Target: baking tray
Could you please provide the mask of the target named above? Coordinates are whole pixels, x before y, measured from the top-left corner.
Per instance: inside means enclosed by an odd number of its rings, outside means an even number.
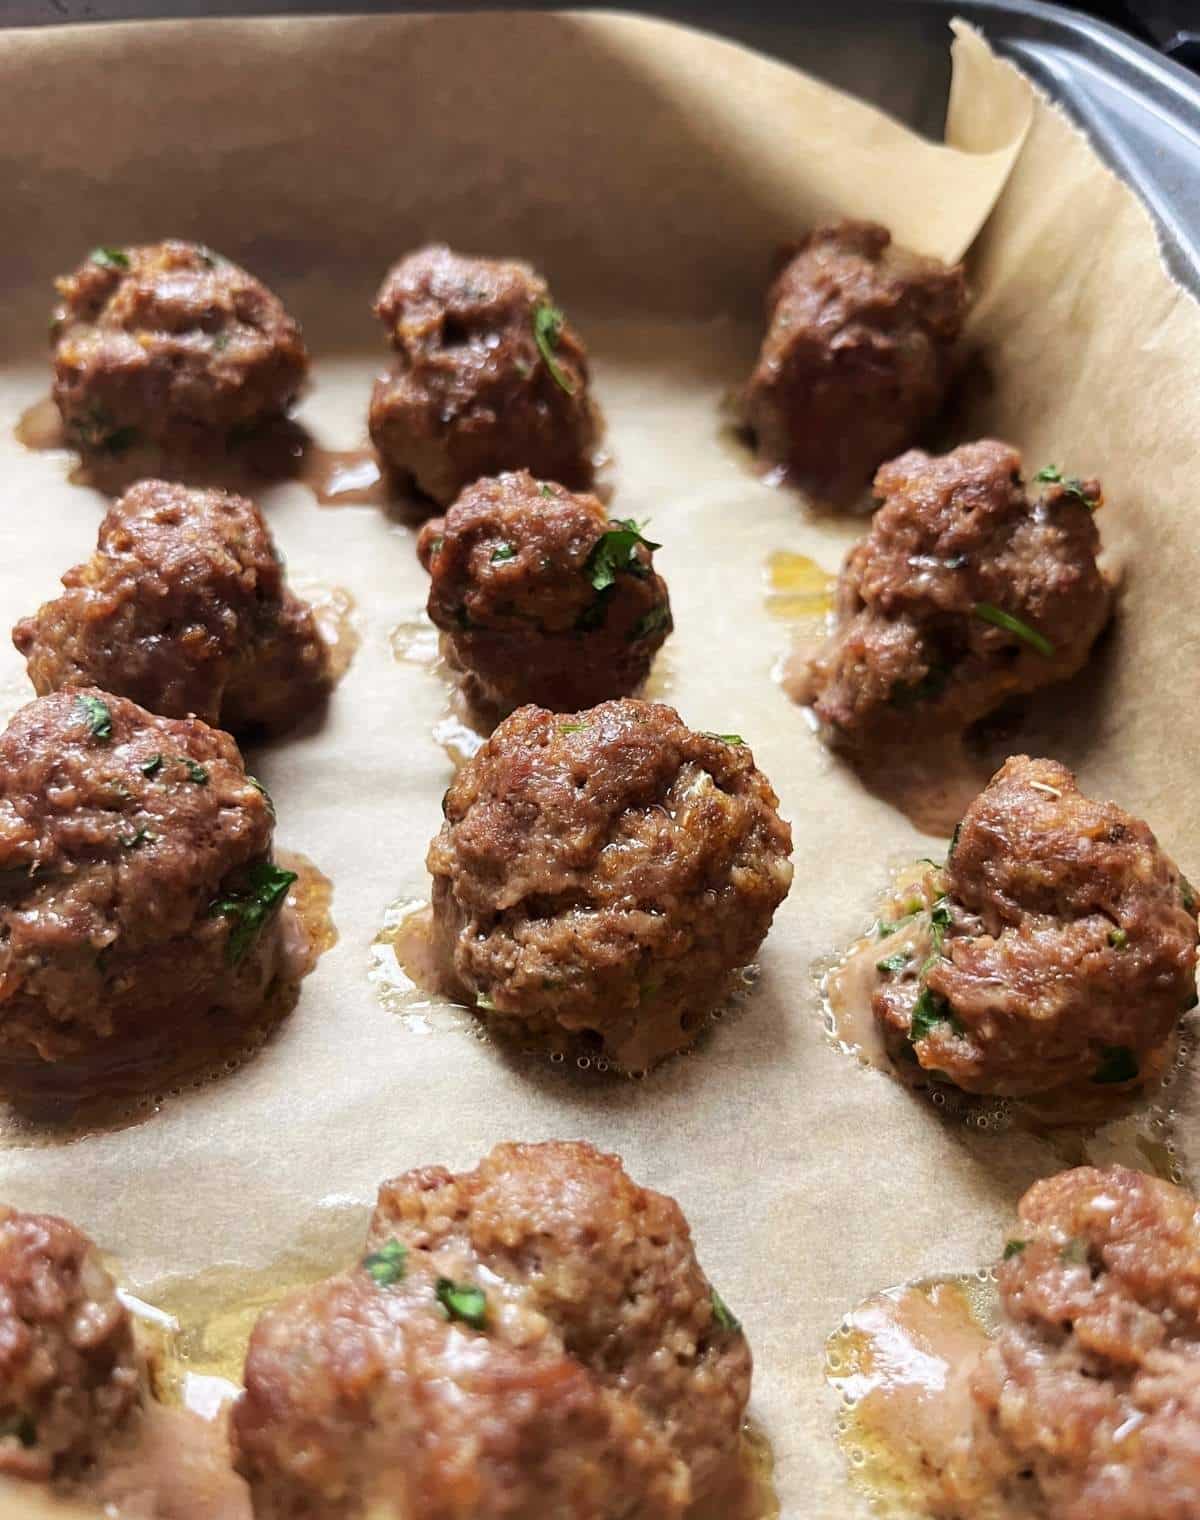
[[[1059,6],[1031,0],[841,0],[835,8],[820,0],[762,0],[741,6],[734,0],[668,1],[625,8],[699,26],[778,57],[878,106],[925,134],[940,138],[949,86],[947,23],[957,14],[982,28],[994,49],[1020,66],[1086,133],[1105,161],[1139,192],[1157,220],[1167,261],[1178,280],[1200,293],[1200,77],[1111,25]],[[317,14],[343,9],[318,0],[258,0],[251,5],[232,0],[2,0],[0,24],[8,26],[202,16]],[[346,11],[485,10],[497,7],[481,4],[407,6],[366,1]],[[537,3],[518,8],[552,11],[553,3]]]

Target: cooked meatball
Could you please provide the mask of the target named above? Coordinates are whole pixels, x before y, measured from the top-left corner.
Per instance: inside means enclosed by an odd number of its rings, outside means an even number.
[[[446,514],[425,524],[418,540],[418,554],[432,577],[427,611],[444,635],[443,645],[451,662],[465,673],[466,692],[477,706],[504,714],[525,702],[567,711],[633,692],[647,677],[652,659],[672,628],[667,587],[653,569],[653,549],[632,520],[610,520],[595,496],[574,494],[522,471],[478,481],[466,489]]]
[[[284,416],[300,393],[310,362],[298,327],[277,297],[239,266],[198,245],[173,240],[147,246],[96,249],[74,273],[55,282],[62,302],[55,309],[52,327],[54,394],[69,441],[85,454],[118,453],[134,444],[152,443],[174,451]]]
[[[1046,1091],[1070,1083],[1121,1084],[1135,1081],[1169,1039],[1182,1013],[1196,1004],[1197,905],[1191,888],[1145,824],[1112,803],[1094,801],[1079,792],[1072,772],[1056,762],[1019,756],[1009,759],[969,808],[959,826],[931,913],[924,916],[905,967],[884,975],[872,1004],[893,1054],[915,1056],[923,1070],[970,1092],[1015,1095]]]
[[[998,1269],[1004,1316],[1001,1332],[972,1378],[978,1425],[969,1455],[1003,1487],[1057,1520],[1193,1520],[1200,1511],[1200,1297],[1197,1293],[1200,1229],[1197,1200],[1180,1189],[1136,1171],[1116,1167],[1105,1170],[1081,1168],[1037,1182],[1021,1200],[1017,1230]]]
[[[733,1458],[750,1389],[751,1357],[744,1335],[696,1263],[687,1223],[673,1200],[634,1185],[617,1160],[581,1142],[499,1146],[472,1172],[456,1175],[438,1167],[416,1170],[383,1185],[360,1268],[295,1295],[261,1317],[250,1341],[243,1396],[234,1413],[235,1444],[261,1520],[355,1520],[380,1511],[439,1520],[670,1520],[710,1492]]]
[[[1056,479],[1032,502],[1022,481],[1020,454],[1004,444],[986,439],[936,458],[915,450],[885,465],[877,474],[875,490],[882,501],[866,537],[849,551],[838,585],[835,632],[810,666],[810,698],[829,739],[848,748],[867,749],[912,734],[962,730],[1010,698],[1067,678],[1080,670],[1110,614],[1113,588],[1097,565],[1099,538],[1093,514],[1102,501],[1099,482]]]
[[[234,740],[198,720],[167,720],[95,688],[43,696],[18,712],[0,737],[0,1063],[81,1059],[98,1067],[119,1055],[169,1052],[202,1033],[216,1014],[240,1018],[256,1010],[282,963],[283,939],[278,909],[294,876],[271,864],[273,813],[263,789],[246,774]]]
[[[589,396],[586,350],[553,302],[545,281],[525,263],[468,257],[436,244],[406,256],[388,272],[374,307],[396,353],[392,370],[375,384],[369,415],[370,434],[388,471],[444,506],[479,477],[522,468],[571,488],[587,488],[592,482],[592,453],[598,438],[598,413]]]
[[[129,1316],[91,1242],[69,1222],[52,1216],[22,1213],[0,1206],[0,1474],[41,1480],[80,1473],[139,1403],[143,1376]]]
[[[887,228],[868,222],[844,221],[816,229],[800,244],[771,285],[767,299],[767,333],[744,396],[745,418],[763,458],[786,468],[792,480],[832,503],[847,505],[862,493],[880,463],[916,441],[941,408],[952,373],[954,346],[964,323],[968,300],[962,265],[949,266],[894,246]]]
[[[442,803],[446,821],[427,853],[432,889],[434,953],[448,980],[489,1017],[542,1032],[557,1028],[592,1032],[620,1065],[637,1070],[690,1042],[704,1014],[722,995],[732,972],[753,958],[791,881],[791,832],[776,812],[778,800],[741,739],[693,732],[666,706],[626,698],[568,715],[525,706],[507,719],[453,781]]]
[[[144,480],[113,504],[101,522],[96,554],[64,575],[65,594],[15,626],[14,644],[27,659],[30,677],[40,695],[66,687],[95,686],[125,696],[166,717],[195,716],[230,730],[287,727],[326,695],[330,683],[328,651],[308,607],[287,589],[281,560],[258,507],[242,496]]]

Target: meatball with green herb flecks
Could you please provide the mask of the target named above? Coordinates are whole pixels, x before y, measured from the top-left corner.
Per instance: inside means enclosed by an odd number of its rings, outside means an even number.
[[[623,1068],[639,1070],[690,1043],[740,967],[752,960],[791,884],[791,831],[778,814],[778,799],[741,737],[694,732],[667,706],[627,698],[560,715],[529,705],[510,715],[455,777],[443,801],[445,822],[430,846],[434,954],[447,984],[496,1023],[544,1036],[583,1031]]]
[[[872,1006],[894,1058],[916,1062],[926,1075],[974,1093],[1018,1096],[1078,1085],[1120,1090],[1153,1072],[1182,1014],[1196,1004],[1197,902],[1190,886],[1146,824],[1112,803],[1095,801],[1080,793],[1073,774],[1059,763],[1020,756],[1009,759],[963,816],[944,869],[932,871],[925,906],[907,923],[891,926]]]
[[[55,308],[51,332],[54,371],[53,392],[69,443],[86,456],[114,455],[144,444],[175,453],[221,440],[285,416],[302,391],[309,363],[299,327],[276,296],[244,270],[208,248],[171,239],[154,245],[96,248],[75,272],[56,281],[61,302]]]
[[[375,311],[386,330],[395,355],[391,370],[376,383],[369,410],[370,435],[389,473],[444,507],[476,479],[522,468],[571,488],[589,488],[593,477],[592,457],[599,435],[598,412],[589,395],[587,358],[582,342],[554,303],[544,280],[526,263],[464,256],[439,244],[409,254],[392,268],[378,294]]]
[[[677,1520],[720,1487],[735,1460],[753,1367],[742,1329],[698,1266],[686,1220],[672,1199],[635,1185],[617,1159],[580,1142],[498,1145],[474,1171],[457,1174],[432,1166],[407,1173],[382,1186],[363,1257],[351,1271],[293,1295],[261,1317],[250,1339],[243,1396],[234,1412],[235,1460],[250,1482],[260,1520],[364,1520],[383,1513],[442,1520]]]
[[[259,509],[248,499],[222,491],[190,489],[160,480],[140,481],[109,509],[101,523],[96,554],[63,576],[64,594],[15,626],[13,638],[39,694],[74,686],[93,686],[125,696],[166,717],[194,716],[228,730],[281,729],[293,724],[326,697],[330,686],[329,655],[310,608],[288,590],[279,554]]]
[[[158,1060],[252,1017],[288,961],[281,908],[294,875],[272,863],[273,809],[263,789],[246,771],[233,739],[198,720],[158,718],[126,699],[92,688],[43,696],[20,710],[0,736],[0,1069],[66,1061],[97,1072],[123,1063]]]
[[[792,481],[835,505],[852,505],[883,461],[914,443],[941,409],[953,370],[955,346],[969,306],[963,270],[895,246],[886,228],[870,222],[845,221],[816,229],[795,250],[773,282],[767,298],[768,327],[756,366],[744,392],[744,414],[763,460],[784,467]]]
[[[672,625],[666,584],[653,568],[654,544],[633,520],[610,520],[595,496],[572,493],[523,471],[477,481],[465,490],[446,514],[423,525],[417,552],[431,576],[428,609],[451,663],[463,672],[466,692],[477,707],[503,715],[528,702],[554,710],[573,710],[632,693],[643,682]]]
[[[881,502],[867,534],[846,557],[837,588],[835,629],[808,667],[804,692],[831,743],[862,752],[921,736],[960,732],[1009,699],[1064,680],[1081,670],[1112,609],[1113,586],[1096,561],[1101,544],[1093,515],[1103,502],[1099,482],[1066,478],[1053,466],[1038,472],[1041,494],[1032,499],[1022,478],[1020,453],[1001,442],[984,439],[937,457],[913,450],[879,469],[875,488]]]

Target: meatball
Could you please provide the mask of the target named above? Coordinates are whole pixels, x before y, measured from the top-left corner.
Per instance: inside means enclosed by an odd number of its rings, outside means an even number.
[[[234,740],[200,721],[158,718],[129,701],[92,688],[43,696],[20,710],[0,737],[0,1064],[78,1060],[97,1070],[110,1061],[169,1053],[205,1032],[217,1015],[240,1019],[259,1008],[266,990],[284,963],[284,939],[278,910],[294,875],[272,865],[273,812],[263,789],[246,774]]]
[[[1178,1188],[1134,1170],[1080,1168],[1037,1182],[1020,1201],[1018,1229],[998,1269],[1004,1316],[1001,1332],[972,1377],[978,1422],[969,1455],[1001,1484],[1039,1502],[1057,1520],[1191,1520],[1200,1510],[1200,1298],[1197,1294],[1200,1230],[1197,1200]]]
[[[652,659],[672,628],[667,587],[653,569],[654,548],[632,520],[611,520],[594,496],[574,494],[522,471],[479,481],[466,489],[445,516],[426,522],[418,540],[418,554],[432,577],[427,611],[444,635],[443,645],[451,662],[465,673],[465,690],[476,706],[503,714],[526,702],[567,711],[633,692],[647,677]]]
[[[137,484],[109,509],[101,523],[96,554],[64,575],[65,594],[15,626],[14,644],[27,659],[30,677],[39,694],[73,686],[94,686],[123,695],[166,717],[196,716],[227,729],[280,728],[292,723],[326,695],[330,684],[329,654],[308,607],[286,587],[282,563],[258,507],[243,497],[151,480]]]
[[[430,847],[434,953],[449,982],[492,1018],[541,1031],[591,1031],[620,1066],[637,1070],[687,1044],[737,968],[752,959],[791,883],[791,831],[777,814],[778,799],[741,738],[692,732],[669,706],[623,698],[568,715],[526,706],[510,716],[455,778],[443,801],[445,823]]]
[[[69,1222],[52,1216],[23,1213],[0,1207],[0,1475],[42,1480],[78,1474],[141,1402],[142,1372],[129,1315],[91,1242]]]
[[[1196,1004],[1197,905],[1191,888],[1145,824],[1114,804],[1081,795],[1072,772],[1056,762],[1019,756],[1009,759],[969,808],[958,828],[931,912],[923,916],[905,965],[886,970],[873,998],[874,1013],[894,1054],[914,1057],[922,1069],[969,1092],[1014,1095],[1036,1093],[1073,1083],[1120,1084],[1133,1082],[1153,1063],[1184,1012]]]
[[[954,349],[965,319],[968,299],[962,265],[949,266],[894,246],[887,228],[868,222],[846,221],[813,230],[786,262],[767,293],[767,333],[744,395],[744,413],[762,458],[786,468],[791,479],[830,502],[846,506],[861,494],[879,464],[914,442],[941,409],[954,366]]]
[[[252,1483],[257,1517],[353,1520],[380,1510],[442,1520],[672,1520],[711,1491],[734,1456],[750,1389],[751,1359],[746,1338],[697,1265],[686,1221],[673,1200],[634,1185],[617,1160],[583,1143],[501,1144],[472,1172],[456,1175],[438,1167],[419,1169],[383,1185],[360,1268],[300,1293],[262,1316],[252,1336],[233,1427],[239,1466]]]
[[[396,355],[391,371],[376,382],[369,414],[370,435],[388,471],[444,506],[479,477],[522,468],[571,488],[587,488],[592,482],[592,453],[598,439],[598,413],[589,396],[586,352],[576,333],[553,304],[546,282],[525,263],[466,257],[437,244],[408,255],[389,271],[374,305]]]
[[[174,451],[284,416],[300,393],[310,362],[298,327],[277,297],[244,270],[202,246],[173,240],[147,246],[96,249],[74,273],[55,282],[61,299],[52,319],[54,394],[68,440],[85,454],[117,453],[134,444],[149,443]]]
[[[1068,678],[1081,668],[1110,614],[1113,588],[1097,565],[1099,539],[1093,514],[1102,501],[1099,483],[1055,478],[1032,503],[1021,478],[1021,455],[1003,443],[985,439],[936,458],[915,450],[885,465],[877,474],[875,490],[882,501],[866,537],[850,550],[838,584],[835,630],[809,668],[809,693],[816,714],[832,742],[860,750],[903,739],[919,727],[922,734],[962,730],[1010,698]],[[1038,479],[1061,473],[1047,469]]]

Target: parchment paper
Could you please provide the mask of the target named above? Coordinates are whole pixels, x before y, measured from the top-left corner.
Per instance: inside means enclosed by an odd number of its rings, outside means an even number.
[[[367,306],[390,260],[433,235],[478,252],[519,253],[544,268],[589,344],[615,462],[614,513],[651,520],[677,623],[655,685],[697,727],[746,735],[796,829],[796,882],[761,956],[762,978],[742,1015],[640,1084],[574,1081],[552,1066],[515,1063],[456,1027],[417,1034],[381,1007],[366,979],[370,948],[390,901],[426,892],[423,860],[450,765],[430,735],[446,695],[433,674],[393,660],[388,633],[425,599],[411,534],[372,509],[321,510],[296,482],[262,494],[294,576],[344,584],[357,599],[363,643],[322,727],[251,756],[278,803],[278,845],[306,852],[334,881],[339,944],[322,959],[293,1016],[261,1056],[224,1082],[167,1102],[147,1123],[69,1145],[0,1152],[0,1197],[73,1217],[119,1258],[124,1283],[151,1298],[164,1277],[302,1253],[336,1268],[353,1253],[379,1179],[423,1162],[467,1167],[500,1138],[585,1137],[621,1153],[634,1177],[680,1198],[708,1271],[743,1320],[756,1355],[754,1408],[773,1442],[785,1516],[853,1514],[822,1379],[822,1342],[847,1309],[881,1284],[990,1260],[1019,1190],[1056,1161],[1033,1139],[967,1137],[883,1075],[861,1069],[822,1038],[813,973],[865,926],[892,864],[936,849],[822,749],[771,677],[787,633],[764,609],[762,569],[771,549],[796,548],[834,570],[860,526],[810,516],[799,498],[761,483],[728,436],[718,406],[751,364],[772,249],[831,213],[873,215],[919,250],[970,260],[993,381],[968,430],[1010,437],[1029,457],[1105,478],[1104,534],[1133,564],[1117,634],[1051,738],[1085,784],[1148,817],[1186,870],[1200,867],[1190,774],[1197,549],[1192,509],[1200,316],[1161,269],[1148,217],[1063,120],[971,34],[959,35],[947,147],[923,142],[864,106],[734,46],[657,23],[595,13],[112,26],[11,35],[0,46],[0,201],[8,217],[0,314],[0,605],[8,623],[55,593],[58,574],[91,551],[103,501],[68,481],[61,456],[23,452],[9,428],[47,388],[44,339],[50,280],[92,246],[178,235],[208,241],[277,287],[304,322],[316,352],[316,385],[301,414],[324,446],[354,447],[383,348]],[[0,696],[15,707],[24,673],[13,651],[0,653]]]

